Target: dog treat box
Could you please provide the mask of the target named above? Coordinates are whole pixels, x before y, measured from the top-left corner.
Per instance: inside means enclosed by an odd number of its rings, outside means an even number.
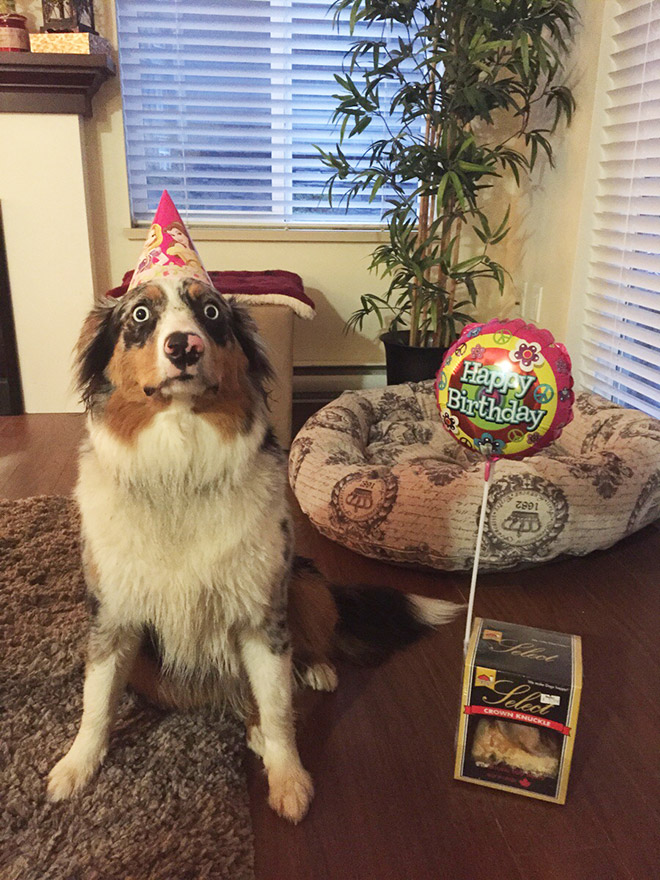
[[[454,778],[557,803],[565,802],[582,685],[581,641],[580,637],[492,620],[477,618],[474,624],[465,663]]]

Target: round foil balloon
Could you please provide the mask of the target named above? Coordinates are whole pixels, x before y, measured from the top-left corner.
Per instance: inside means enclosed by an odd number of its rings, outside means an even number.
[[[551,333],[518,319],[510,321],[492,320],[484,324],[467,325],[458,341],[448,350],[436,378],[436,396],[443,423],[457,441],[490,457],[507,457],[517,459],[533,454],[556,439],[572,418],[573,386],[570,357],[564,346],[554,341]]]

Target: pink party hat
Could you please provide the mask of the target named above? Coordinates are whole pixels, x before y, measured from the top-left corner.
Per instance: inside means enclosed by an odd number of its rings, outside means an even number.
[[[168,192],[164,190],[129,287],[130,290],[141,284],[168,277],[178,279],[195,279],[212,286],[211,281],[183,222]]]

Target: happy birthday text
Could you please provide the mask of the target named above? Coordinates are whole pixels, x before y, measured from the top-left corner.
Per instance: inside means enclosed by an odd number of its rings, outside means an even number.
[[[542,408],[533,409],[521,402],[537,378],[533,375],[521,375],[517,373],[490,368],[474,361],[465,361],[460,379],[462,384],[483,387],[489,395],[496,391],[506,394],[513,390],[513,400],[505,405],[499,405],[493,397],[484,397],[470,400],[467,390],[449,387],[448,392],[447,406],[449,410],[456,411],[471,418],[477,417],[484,421],[500,425],[509,424],[526,424],[532,432],[537,429],[548,411]]]

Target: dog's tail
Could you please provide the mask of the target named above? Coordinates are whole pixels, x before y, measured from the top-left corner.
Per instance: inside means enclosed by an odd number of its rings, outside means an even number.
[[[448,623],[462,610],[462,606],[444,600],[404,594],[395,589],[386,587],[340,587],[332,585],[330,589],[336,605],[339,617],[334,633],[334,645],[337,656],[361,665],[375,665],[383,661],[396,651],[414,643],[438,626]]]
[[[295,561],[290,593],[289,616],[294,646],[294,656],[319,658],[333,656],[361,665],[375,665],[387,659],[392,653],[417,641],[436,627],[450,622],[464,607],[445,600],[405,594],[391,587],[351,586],[347,587],[330,584],[309,560],[297,557]]]

